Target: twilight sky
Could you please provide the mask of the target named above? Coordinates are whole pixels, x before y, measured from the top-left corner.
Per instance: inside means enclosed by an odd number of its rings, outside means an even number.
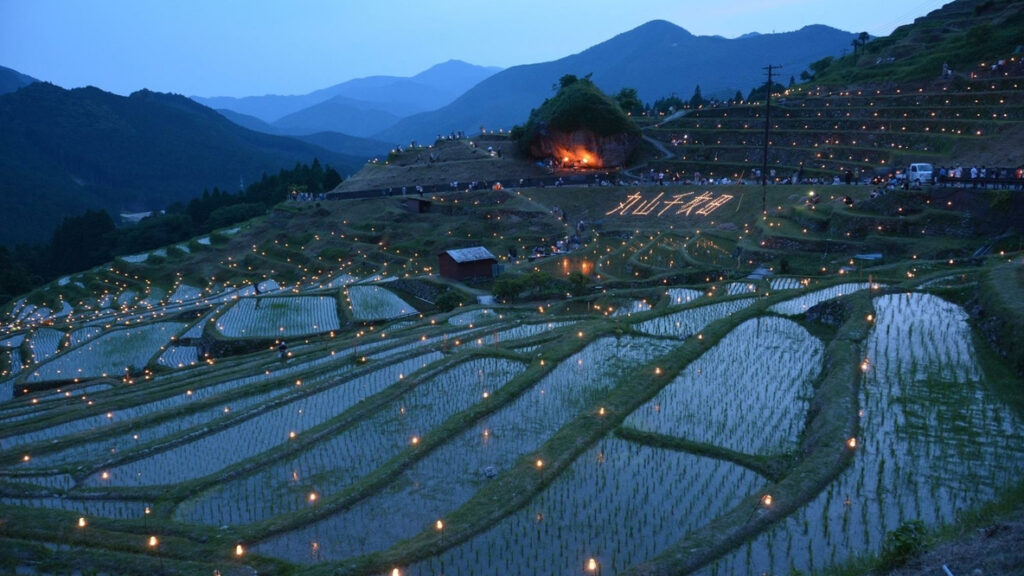
[[[883,35],[945,4],[948,0],[562,0],[81,0],[0,0],[0,65],[67,88],[90,85],[124,95],[142,88],[198,96],[239,96],[268,94],[301,94],[351,79],[373,75],[411,76],[441,62],[456,59],[479,65],[506,67],[553,60],[573,54],[654,19],[668,20],[697,35],[719,35],[730,38],[751,32],[789,32],[810,24],[824,24],[847,31]]]

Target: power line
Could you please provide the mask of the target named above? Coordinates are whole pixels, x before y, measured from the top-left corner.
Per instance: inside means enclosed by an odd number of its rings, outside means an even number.
[[[940,7],[946,4],[950,0],[924,0],[923,2],[898,14],[894,15],[885,22],[875,25],[875,32],[885,31],[884,34],[873,34],[877,36],[889,35],[894,29],[900,25],[913,22],[913,19],[923,16]]]
[[[768,171],[767,168],[767,156],[770,133],[770,122],[771,99],[773,83],[772,80],[773,71],[783,67],[779,65],[769,65],[763,69],[767,69],[766,109],[765,131],[763,147],[762,170],[761,178],[762,180],[762,215],[766,215],[766,196]]]

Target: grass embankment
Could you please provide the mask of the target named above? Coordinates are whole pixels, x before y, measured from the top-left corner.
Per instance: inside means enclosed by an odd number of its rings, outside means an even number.
[[[622,439],[658,448],[680,451],[725,460],[747,468],[772,481],[778,481],[782,480],[791,463],[788,456],[770,457],[751,455],[707,444],[663,434],[642,431],[628,426],[621,426],[615,430],[615,434]]]
[[[1024,375],[1024,347],[1019,344],[1024,341],[1024,257],[1019,257],[1012,261],[998,264],[985,272],[981,277],[979,288],[979,300],[984,316],[981,321],[982,329],[990,343],[1009,363],[1018,375]]]

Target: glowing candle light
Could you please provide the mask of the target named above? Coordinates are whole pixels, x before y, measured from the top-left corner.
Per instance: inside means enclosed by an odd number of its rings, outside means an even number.
[[[237,544],[235,548],[235,556],[238,557],[242,557],[244,554],[244,549],[243,545],[239,544]]]
[[[761,499],[762,506],[769,507],[772,505],[773,499],[771,495],[769,494],[765,494]]]
[[[79,517],[77,522],[77,526],[80,528],[85,528],[87,525],[87,521],[85,517]]]

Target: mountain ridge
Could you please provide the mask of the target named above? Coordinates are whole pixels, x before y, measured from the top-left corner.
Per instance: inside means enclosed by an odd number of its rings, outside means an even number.
[[[69,90],[40,81],[0,97],[0,167],[0,244],[43,241],[63,217],[92,209],[104,209],[110,212],[157,210],[172,202],[185,201],[212,187],[233,190],[243,181],[251,181],[297,163],[310,163],[316,158],[343,173],[355,171],[366,159],[343,155],[294,139],[255,132],[238,126],[215,111],[179,95],[140,90],[125,98],[90,86]]]
[[[25,86],[39,81],[38,79],[9,68],[0,65],[0,95],[15,91]]]
[[[190,96],[193,100],[215,109],[228,109],[253,116],[271,124],[287,116],[337,97],[342,96],[355,101],[367,101],[369,107],[380,107],[380,101],[404,103],[397,108],[385,110],[393,114],[403,115],[403,110],[407,110],[410,102],[416,103],[419,109],[404,114],[424,111],[445,105],[473,85],[501,69],[474,65],[460,60],[449,60],[433,66],[411,77],[377,75],[353,79],[304,94],[294,95],[282,95],[270,94],[261,96],[231,97],[212,97]],[[396,97],[405,94],[404,98]]]
[[[374,137],[389,141],[427,140],[437,134],[457,130],[473,133],[481,129],[508,129],[525,121],[530,111],[553,94],[552,86],[565,74],[588,75],[605,93],[614,93],[625,87],[635,88],[642,101],[674,95],[687,99],[698,84],[705,96],[731,97],[737,90],[744,91],[762,83],[763,67],[769,64],[782,65],[785,74],[797,76],[812,62],[847,48],[856,35],[823,25],[809,25],[790,33],[748,35],[732,40],[714,36],[695,36],[683,28],[665,20],[653,20],[583,51],[554,61],[510,67],[483,80],[451,103],[437,110],[407,117]],[[758,55],[756,62],[750,54]]]

